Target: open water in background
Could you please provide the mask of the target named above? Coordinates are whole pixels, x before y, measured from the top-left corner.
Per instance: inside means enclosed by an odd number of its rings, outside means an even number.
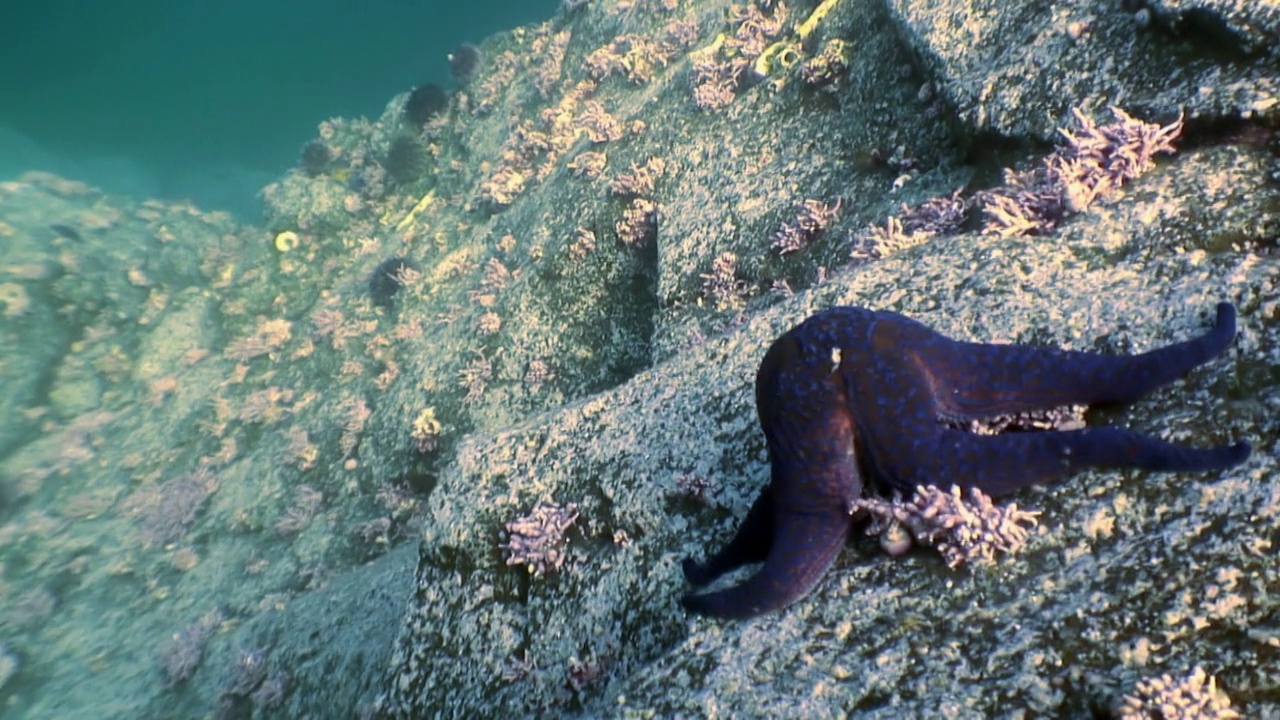
[[[118,2],[55,0],[21,3],[13,0],[0,4],[0,181],[34,170],[46,170],[136,198],[190,198],[205,210],[225,210],[250,223],[261,219],[257,191],[296,162],[299,149],[314,134],[317,122],[333,116],[377,118],[393,94],[428,81],[452,87],[445,55],[461,41],[479,42],[492,33],[551,17],[559,0],[269,0],[125,0]]]

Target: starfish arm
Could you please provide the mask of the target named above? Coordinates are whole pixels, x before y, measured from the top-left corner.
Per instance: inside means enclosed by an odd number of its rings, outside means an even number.
[[[1243,462],[1252,450],[1246,442],[1211,448],[1191,448],[1166,442],[1123,429],[1104,427],[1064,432],[1033,432],[983,436],[948,429],[939,432],[933,447],[916,447],[918,461],[907,476],[893,483],[905,489],[921,485],[976,487],[993,496],[1003,495],[1031,485],[1052,483],[1086,467],[1126,467],[1165,472],[1201,472],[1225,469]]]
[[[772,546],[774,531],[774,522],[771,486],[766,486],[752,506],[742,524],[729,544],[701,564],[692,558],[686,558],[682,565],[683,574],[689,583],[695,586],[702,586],[744,565],[765,560]]]
[[[746,619],[780,609],[802,597],[814,588],[846,542],[851,524],[851,516],[841,509],[834,508],[821,512],[780,512],[772,545],[764,564],[756,574],[741,584],[712,593],[685,595],[680,602],[688,611],[698,614],[731,619]]]
[[[689,611],[718,617],[747,618],[777,609],[808,593],[834,559],[848,535],[852,520],[848,509],[862,491],[862,477],[858,465],[854,434],[854,422],[832,352],[833,347],[809,324],[783,336],[767,352],[757,376],[757,404],[771,459],[771,480],[731,543],[702,565],[687,559],[683,567],[687,580],[699,586],[743,564],[763,560],[763,567],[744,583],[716,592],[686,595],[682,602]]]
[[[1231,343],[1236,333],[1235,310],[1229,303],[1218,304],[1215,327],[1196,338],[1137,355],[1111,355],[1024,345],[967,343],[950,340],[909,319],[896,316],[894,322],[882,323],[886,330],[905,340],[909,333],[912,345],[904,345],[923,367],[941,413],[958,418],[979,418],[1072,405],[1131,402],[1176,379],[1223,352]]]
[[[1222,351],[1235,335],[1234,309],[1223,303],[1214,330],[1198,338],[1136,356],[1107,356],[1085,353],[1070,353],[1016,345],[966,345],[954,343],[919,324],[896,315],[878,316],[866,350],[845,353],[851,361],[843,377],[854,417],[860,417],[858,443],[866,450],[868,474],[887,487],[907,492],[926,484],[973,486],[995,496],[1031,485],[1053,482],[1085,467],[1132,467],[1157,471],[1195,472],[1229,467],[1243,461],[1251,451],[1247,443],[1211,449],[1185,448],[1120,429],[1098,428],[1072,432],[1009,433],[987,438],[941,427],[936,419],[957,394],[939,390],[941,382],[964,382],[965,372],[989,378],[998,373],[1012,378],[1008,389],[987,395],[998,399],[957,406],[980,417],[1025,408],[1014,404],[1030,397],[1034,407],[1051,407],[1064,402],[1117,401],[1134,398]],[[928,359],[937,356],[932,344],[949,343],[963,350],[983,347],[991,352],[976,356],[953,350],[950,366],[930,365]],[[1099,389],[1094,396],[1081,397],[1077,387],[1066,397],[1052,390],[1055,378],[1067,383],[1092,381]],[[1071,360],[1051,371],[1042,360],[1055,357]],[[1029,387],[1031,395],[1024,395],[1014,387]]]
[[[918,485],[975,487],[996,496],[1034,484],[1053,482],[1085,467],[1130,467],[1156,471],[1198,472],[1228,468],[1244,461],[1252,450],[1247,443],[1211,448],[1187,448],[1117,428],[976,435],[944,427],[939,416],[979,418],[1080,404],[1128,402],[1168,383],[1224,351],[1235,337],[1235,310],[1228,304],[1219,304],[1214,329],[1196,338],[1138,355],[1115,356],[1028,346],[959,343],[901,315],[852,307],[834,308],[816,314],[781,337],[768,351],[757,374],[757,409],[769,450],[772,477],[730,544],[703,563],[685,559],[683,570],[690,583],[700,587],[745,564],[764,561],[758,572],[739,585],[708,593],[685,595],[680,602],[691,612],[726,618],[748,618],[781,608],[811,591],[838,554],[855,519],[848,511],[869,483],[910,493]]]

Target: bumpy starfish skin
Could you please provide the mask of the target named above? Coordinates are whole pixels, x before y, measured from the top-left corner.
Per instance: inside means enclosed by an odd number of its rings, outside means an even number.
[[[712,593],[686,595],[681,602],[691,612],[724,618],[747,618],[782,608],[812,590],[838,554],[853,526],[852,502],[868,490],[911,492],[917,485],[976,487],[990,495],[1003,495],[1033,484],[1055,482],[1086,466],[1133,467],[1156,471],[1196,472],[1225,469],[1244,461],[1251,452],[1248,443],[1205,449],[1183,447],[1118,428],[1103,427],[1069,431],[1022,432],[985,436],[946,427],[938,418],[966,420],[1077,404],[1126,403],[1169,383],[1224,351],[1235,337],[1235,310],[1220,303],[1214,328],[1199,337],[1142,354],[1118,356],[1022,345],[957,342],[899,314],[844,306],[817,313],[779,338],[767,351],[756,376],[756,402],[771,461],[771,478],[730,543],[703,564],[686,558],[683,568],[687,581],[699,587],[747,563],[764,562],[760,570],[742,584]]]

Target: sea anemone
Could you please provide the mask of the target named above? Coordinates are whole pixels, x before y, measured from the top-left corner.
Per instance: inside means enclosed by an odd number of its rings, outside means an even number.
[[[369,291],[375,305],[388,309],[392,306],[395,296],[404,284],[402,278],[406,269],[416,271],[416,266],[406,258],[396,256],[385,260],[376,267],[368,282]]]
[[[324,173],[328,168],[332,160],[332,155],[328,147],[322,142],[313,140],[307,143],[302,149],[300,156],[300,164],[304,173],[313,177]]]
[[[462,43],[447,55],[451,74],[459,86],[465,86],[476,76],[483,61],[480,49],[471,43]]]
[[[426,173],[429,163],[428,149],[415,137],[407,135],[399,135],[392,140],[383,164],[388,177],[397,185],[406,185],[420,178]]]
[[[418,128],[422,128],[425,124],[445,109],[448,103],[448,96],[442,88],[434,84],[428,83],[417,87],[413,90],[405,104],[403,112],[405,119]]]

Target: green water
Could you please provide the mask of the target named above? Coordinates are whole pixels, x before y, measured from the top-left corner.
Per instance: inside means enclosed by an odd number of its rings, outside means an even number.
[[[283,2],[177,2],[158,0],[99,3],[58,0],[38,3],[6,3],[0,14],[0,180],[31,170],[49,170],[94,184],[109,192],[168,198],[189,197],[205,209],[226,209],[248,222],[259,219],[258,190],[295,162],[300,147],[325,117],[377,117],[393,94],[427,81],[451,87],[446,55],[460,42],[477,42],[495,32],[549,17],[558,4],[555,0],[476,0],[462,3],[410,2],[402,0]]]
[[[327,118],[378,118],[394,95],[427,81],[453,89],[446,54],[458,45],[551,16],[556,1],[496,0],[451,4],[428,2],[55,2],[0,8],[0,718],[165,718],[247,715],[244,698],[197,697],[186,666],[233,668],[257,648],[229,642],[244,617],[283,606],[288,594],[326,585],[329,570],[374,559],[391,542],[377,535],[399,531],[393,522],[364,533],[340,496],[368,496],[367,482],[309,490],[322,471],[305,462],[290,468],[229,461],[258,443],[282,441],[276,429],[244,423],[244,437],[216,461],[217,412],[205,392],[226,378],[204,370],[219,366],[238,311],[251,326],[281,292],[300,299],[306,292],[274,281],[279,254],[262,226],[262,187],[285,176]],[[275,514],[301,497],[306,521],[277,527]],[[233,284],[240,308],[230,313],[208,298]],[[210,648],[184,660],[174,639],[197,637]],[[324,715],[347,718],[357,700],[349,693]],[[272,671],[257,684],[287,687],[287,673]],[[361,270],[345,291],[360,296],[367,271]],[[196,516],[211,521],[209,532],[187,532]],[[173,387],[156,373],[193,378]],[[249,536],[264,538],[250,552],[243,543]],[[343,247],[335,240],[316,264]],[[218,644],[226,646],[226,658],[212,657]],[[402,509],[411,499],[386,501]]]

